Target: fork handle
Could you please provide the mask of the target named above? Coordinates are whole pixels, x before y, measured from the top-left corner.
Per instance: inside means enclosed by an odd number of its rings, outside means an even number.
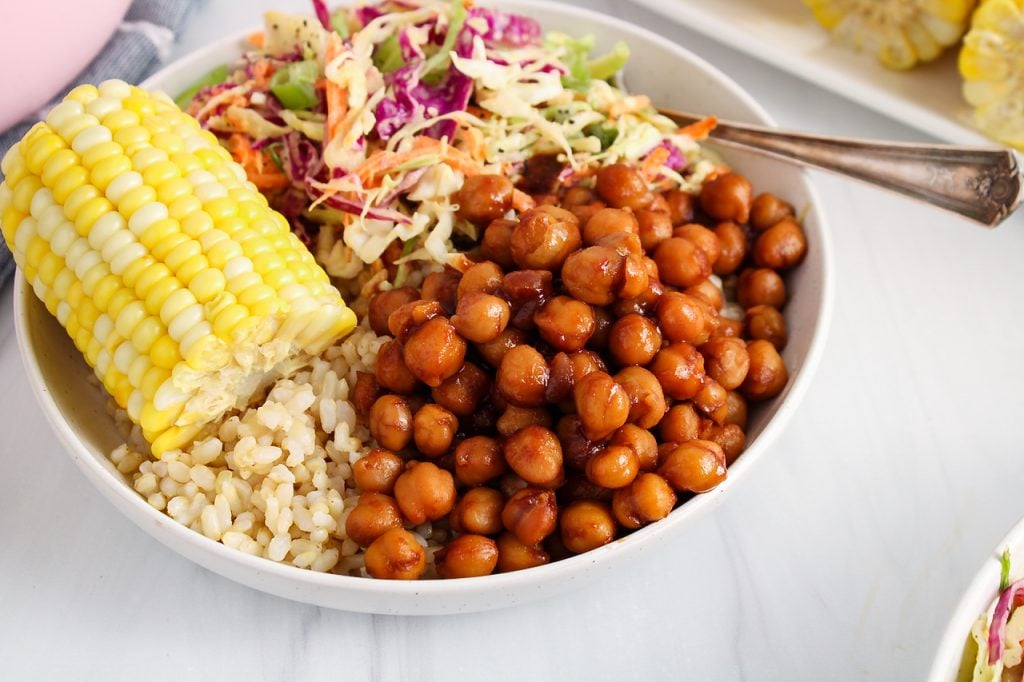
[[[1013,212],[1024,198],[1021,176],[1015,154],[1007,150],[992,148],[898,143],[797,133],[732,122],[720,122],[709,136],[725,146],[755,150],[779,159],[844,175],[917,199],[956,213],[989,227],[995,227]],[[661,109],[662,113],[683,126],[694,122],[701,117]]]

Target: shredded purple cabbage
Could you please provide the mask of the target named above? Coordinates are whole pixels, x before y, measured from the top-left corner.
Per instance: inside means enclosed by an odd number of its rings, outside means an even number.
[[[481,36],[487,44],[511,47],[520,47],[541,45],[541,25],[533,19],[524,16],[481,7],[473,7],[467,13],[467,24],[474,19],[482,19],[487,23],[488,29]]]
[[[323,0],[312,0],[313,5],[317,18],[325,30],[331,30],[330,15],[326,2]]]
[[[995,665],[1003,656],[1003,642],[1005,630],[1009,618],[1012,605],[1016,596],[1024,590],[1024,579],[1011,583],[1001,594],[995,608],[989,630],[989,638],[988,643],[989,649],[988,664]]]
[[[363,27],[365,26],[375,19],[384,14],[382,10],[377,7],[367,5],[355,8],[353,11],[356,18]]]
[[[663,148],[669,150],[669,156],[663,165],[677,172],[687,168],[688,161],[679,148],[673,144],[668,140],[664,140],[654,149]]]

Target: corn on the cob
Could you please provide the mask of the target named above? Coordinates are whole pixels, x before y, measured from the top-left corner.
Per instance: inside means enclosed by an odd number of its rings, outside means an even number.
[[[214,137],[164,96],[155,96],[118,80],[76,88],[10,150],[0,165],[6,177],[0,185],[0,228],[28,283],[64,328],[117,403],[139,424],[155,455],[187,443],[231,407],[243,405],[261,386],[292,370],[355,326],[355,318],[314,259]]]
[[[976,0],[804,0],[819,22],[841,41],[876,56],[886,66],[897,69],[908,69],[920,62],[930,61],[938,57],[945,48],[956,43],[965,30]]]

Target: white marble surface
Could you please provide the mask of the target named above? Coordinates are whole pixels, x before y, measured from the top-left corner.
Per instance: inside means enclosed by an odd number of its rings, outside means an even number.
[[[497,680],[547,679],[886,680],[923,678],[949,612],[988,551],[1023,513],[1019,386],[1024,374],[1024,268],[1024,215],[991,233],[914,204],[829,177],[815,176],[835,234],[838,304],[825,357],[802,407],[774,448],[724,505],[682,532],[660,556],[594,587],[524,607],[474,615],[422,618],[377,617],[324,610],[264,595],[211,574],[164,548],[124,518],[91,487],[60,447],[31,397],[14,339],[9,287],[0,301],[0,448],[4,473],[0,487],[0,673],[2,680],[268,679]],[[747,88],[786,127],[919,141],[922,135],[621,1],[586,3],[653,29],[699,52]],[[259,7],[305,7],[305,0],[209,1],[176,47],[178,55],[253,22]]]

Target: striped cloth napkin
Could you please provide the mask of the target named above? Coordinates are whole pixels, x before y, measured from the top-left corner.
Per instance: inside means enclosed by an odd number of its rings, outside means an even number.
[[[132,83],[140,82],[156,70],[168,56],[175,39],[185,25],[190,9],[203,0],[134,0],[118,29],[100,54],[42,111],[9,129],[0,133],[0,159],[49,108],[79,83],[98,83],[109,78],[117,78]],[[0,289],[10,279],[15,269],[13,258],[0,238]]]

